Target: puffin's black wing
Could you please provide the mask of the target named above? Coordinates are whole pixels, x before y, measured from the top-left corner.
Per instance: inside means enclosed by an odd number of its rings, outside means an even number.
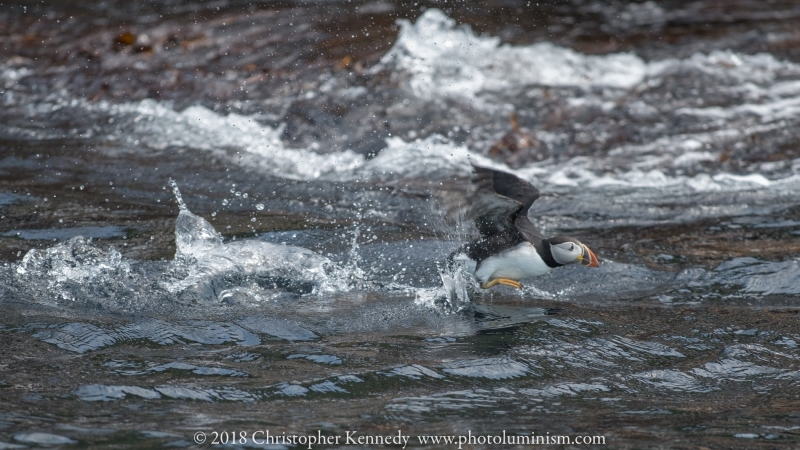
[[[470,208],[469,217],[473,219],[478,229],[482,235],[489,236],[512,227],[522,228],[537,233],[527,218],[527,213],[534,201],[540,197],[540,192],[531,184],[509,173],[473,165],[474,171],[472,181],[477,189],[470,201]]]

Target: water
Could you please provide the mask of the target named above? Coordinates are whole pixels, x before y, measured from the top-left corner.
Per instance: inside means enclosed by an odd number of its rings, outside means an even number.
[[[797,447],[800,328],[796,320],[800,290],[800,152],[800,60],[793,20],[800,11],[794,3],[739,2],[722,8],[712,2],[450,4],[440,3],[346,2],[268,4],[232,1],[197,4],[176,1],[145,5],[122,2],[8,2],[0,10],[0,259],[0,390],[0,446],[188,446],[196,431],[254,430],[307,434],[475,434],[604,435],[612,447],[659,447],[679,441],[700,447]],[[566,267],[524,283],[524,289],[479,290],[468,275],[445,268],[446,255],[470,238],[470,226],[457,220],[465,199],[470,161],[512,172],[535,183],[544,194],[533,206],[530,219],[547,234],[569,233],[589,245],[602,260],[601,268]]]

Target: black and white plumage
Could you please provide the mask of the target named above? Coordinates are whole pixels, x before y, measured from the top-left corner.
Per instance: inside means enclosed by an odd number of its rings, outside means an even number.
[[[599,267],[599,261],[592,251],[576,239],[566,236],[546,238],[537,230],[528,218],[528,212],[531,206],[540,196],[538,189],[529,183],[509,173],[473,165],[474,173],[472,181],[476,190],[470,199],[468,218],[473,219],[481,237],[458,250],[450,256],[451,260],[465,257],[475,264],[474,273],[482,288],[489,288],[497,284],[504,284],[521,288],[519,280],[542,275],[557,267],[577,263],[590,267]]]

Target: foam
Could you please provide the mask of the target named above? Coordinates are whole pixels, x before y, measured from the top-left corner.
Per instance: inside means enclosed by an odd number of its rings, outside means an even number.
[[[312,149],[288,149],[280,140],[280,130],[258,123],[255,118],[236,114],[221,115],[201,106],[193,106],[180,112],[173,110],[170,104],[145,100],[121,105],[102,104],[87,107],[105,109],[111,114],[124,116],[131,120],[135,131],[125,136],[131,145],[145,145],[163,152],[175,147],[186,147],[215,153],[249,169],[281,178],[300,180],[325,180],[346,182],[393,179],[441,179],[449,177],[468,177],[471,163],[512,172],[543,187],[638,188],[680,188],[689,192],[701,192],[769,187],[774,183],[800,185],[800,177],[794,175],[773,181],[759,174],[700,173],[692,176],[670,175],[669,170],[683,168],[718,159],[717,153],[700,149],[709,144],[735,143],[751,133],[768,131],[783,125],[779,123],[741,129],[727,129],[702,133],[665,136],[647,144],[622,146],[611,150],[608,157],[574,157],[567,160],[547,160],[514,170],[439,135],[410,141],[395,137],[386,138],[387,147],[370,161],[350,150],[323,154]],[[781,115],[792,115],[794,111],[774,105]],[[221,151],[225,148],[237,150],[235,157]],[[680,109],[679,114],[690,114],[689,109]],[[616,168],[603,171],[597,167]],[[725,112],[734,114],[735,107]]]
[[[133,133],[128,132],[120,138],[132,145],[144,145],[163,152],[173,147],[185,147],[219,153],[224,149],[237,149],[240,153],[233,160],[239,163],[282,178],[307,180],[339,174],[347,174],[364,164],[364,157],[348,150],[341,152],[325,155],[306,149],[292,149],[285,147],[280,138],[282,129],[260,124],[255,117],[236,114],[220,115],[205,107],[197,105],[189,107],[182,111],[175,111],[170,103],[161,103],[148,99],[142,101],[118,105],[105,102],[86,106],[129,119],[133,128]]]
[[[468,26],[460,25],[437,9],[427,9],[415,23],[400,19],[400,35],[375,70],[387,69],[425,103],[441,106],[441,98],[454,98],[507,112],[505,96],[535,86],[578,88],[578,95],[559,93],[567,111],[598,107],[603,115],[646,118],[642,135],[648,142],[610,148],[608,155],[539,162],[520,168],[516,173],[545,187],[618,188],[679,188],[689,192],[768,188],[789,176],[797,190],[800,159],[793,162],[794,177],[784,172],[778,180],[755,174],[707,173],[702,164],[720,160],[722,148],[739,146],[749,135],[783,131],[800,113],[800,65],[780,60],[769,54],[748,55],[725,50],[648,62],[629,52],[594,56],[542,42],[524,46],[501,45],[499,37],[477,36]],[[37,106],[51,111],[67,107],[112,117],[116,124],[101,138],[134,147],[144,146],[163,153],[185,148],[208,152],[259,173],[287,179],[342,181],[408,178],[435,179],[468,176],[470,162],[504,169],[508,168],[439,135],[409,142],[393,136],[386,140],[387,147],[371,161],[349,149],[334,151],[315,142],[307,148],[288,148],[281,140],[282,126],[272,127],[261,122],[262,115],[220,114],[198,104],[177,112],[171,103],[148,100],[120,104],[61,98]],[[717,98],[713,106],[699,106],[688,99],[674,100],[663,86],[694,79]],[[542,142],[558,143],[565,139],[560,131],[540,130],[535,133]],[[688,120],[710,121],[713,126],[707,131],[681,125]],[[83,138],[94,136],[97,131],[70,131]],[[675,170],[701,171],[691,176],[676,175]],[[639,95],[639,89],[656,89],[651,96]],[[606,130],[586,130],[601,139]]]
[[[401,30],[393,47],[381,60],[381,64],[408,71],[412,77],[409,84],[414,94],[422,98],[443,97],[459,97],[475,100],[481,91],[500,91],[523,85],[568,86],[595,86],[619,88],[629,88],[641,82],[646,73],[646,63],[631,53],[614,54],[605,56],[586,56],[572,50],[544,42],[526,46],[500,45],[500,37],[477,37],[468,26],[456,26],[456,22],[437,9],[427,9],[414,24],[407,20],[398,20]]]

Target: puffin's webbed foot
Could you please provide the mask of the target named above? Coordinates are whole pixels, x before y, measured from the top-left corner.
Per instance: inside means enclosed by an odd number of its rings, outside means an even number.
[[[498,284],[502,284],[514,287],[514,288],[521,289],[522,285],[517,281],[505,278],[497,278],[491,280],[484,284],[480,286],[482,289],[488,289]]]

